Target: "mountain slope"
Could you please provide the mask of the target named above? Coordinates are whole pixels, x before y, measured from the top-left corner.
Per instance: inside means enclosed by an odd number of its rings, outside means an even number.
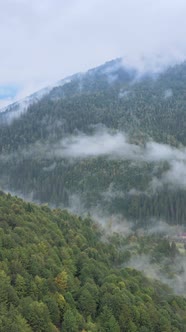
[[[64,85],[68,83],[75,78],[79,74],[68,77],[57,82],[52,85],[46,87],[26,97],[21,100],[0,109],[0,121],[5,124],[10,123],[15,119],[19,117],[20,117],[20,115],[26,112],[30,106],[36,103],[42,99],[45,95],[49,95],[49,94],[53,89],[57,87],[60,88]]]
[[[3,189],[10,190],[42,202],[48,202],[56,206],[64,206],[85,211],[110,215],[118,213],[125,217],[139,223],[148,223],[155,219],[163,219],[172,223],[185,223],[186,217],[185,201],[186,197],[185,168],[186,154],[185,150],[186,140],[185,130],[186,126],[186,63],[170,68],[156,78],[145,76],[138,79],[135,71],[127,71],[123,66],[121,60],[117,59],[84,74],[77,75],[69,82],[60,87],[56,87],[39,101],[28,108],[27,112],[9,125],[2,124],[0,134],[0,184]]]
[[[129,249],[120,250],[122,238],[108,238],[102,237],[102,230],[89,218],[84,219],[71,215],[67,211],[51,210],[46,206],[38,206],[25,202],[20,199],[6,195],[0,192],[0,243],[1,247],[0,258],[0,330],[4,332],[11,331],[27,332],[90,331],[147,331],[155,332],[160,331],[185,332],[185,320],[186,300],[180,296],[175,296],[169,288],[159,282],[146,278],[142,273],[130,268],[120,268],[129,258]],[[161,243],[161,251],[156,249],[156,254],[164,255],[164,251]],[[130,243],[134,242],[131,237]]]

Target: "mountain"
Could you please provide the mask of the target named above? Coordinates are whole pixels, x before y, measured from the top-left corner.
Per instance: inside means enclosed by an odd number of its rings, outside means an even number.
[[[13,103],[7,106],[0,109],[0,115],[1,123],[8,123],[17,118],[22,114],[26,112],[29,106],[30,106],[42,99],[44,96],[49,94],[52,89],[53,91],[54,87],[60,87],[69,82],[77,75],[73,75],[75,76],[68,77],[54,84],[40,90],[30,95],[19,101]]]
[[[117,79],[124,80],[128,81],[132,79],[137,75],[135,70],[124,69],[121,58],[110,61],[96,68],[90,70],[86,73],[81,73],[75,74],[59,81],[47,87],[42,89],[23,99],[19,101],[0,109],[0,116],[1,122],[18,117],[23,113],[27,111],[28,107],[42,99],[42,97],[47,96],[50,100],[55,100],[59,98],[62,98],[75,95],[87,92],[99,91],[99,89],[105,89],[108,85],[108,84]]]
[[[127,219],[137,225],[153,223],[160,219],[173,224],[186,224],[186,209],[185,205],[186,193],[186,137],[185,133],[186,123],[186,62],[167,69],[160,74],[155,76],[149,73],[139,77],[137,71],[124,67],[122,59],[116,59],[83,74],[77,74],[50,90],[39,100],[30,105],[25,112],[9,123],[4,120],[9,112],[0,112],[1,129],[0,134],[0,185],[3,190],[10,190],[31,200],[48,203],[52,206],[69,208],[79,213],[87,212],[100,217],[107,217],[111,220],[119,215],[121,219]]]
[[[158,281],[150,279],[134,269],[125,266],[130,258],[130,254],[136,250],[140,252],[153,250],[152,258],[158,262],[164,257],[168,258],[170,267],[175,258],[175,252],[167,241],[152,236],[148,238],[132,236],[126,238],[121,236],[105,236],[102,229],[89,218],[83,219],[60,209],[50,210],[46,205],[40,206],[23,201],[16,197],[12,197],[1,192],[0,197],[0,293],[0,332],[14,331],[25,332],[109,331],[118,332],[122,331],[155,332],[160,331],[185,332],[185,322],[186,298],[175,295],[170,288]]]

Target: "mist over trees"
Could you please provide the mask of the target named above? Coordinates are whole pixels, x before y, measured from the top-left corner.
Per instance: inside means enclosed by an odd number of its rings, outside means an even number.
[[[75,75],[62,86],[57,86],[22,112],[16,104],[5,113],[0,113],[0,188],[24,197],[26,201],[0,191],[0,332],[22,332],[97,331],[162,332],[184,332],[186,323],[185,317],[186,307],[185,293],[186,273],[186,247],[175,239],[175,235],[184,231],[186,219],[186,138],[185,134],[186,114],[186,63],[167,70],[161,74],[138,77],[135,71],[123,68],[119,58],[86,73]],[[78,217],[67,210],[78,212]],[[40,206],[30,202],[36,201]]]
[[[156,77],[148,75],[137,79],[135,71],[126,70],[118,59],[81,75],[75,75],[72,80],[63,85],[55,88],[47,95],[29,107],[27,111],[8,125],[2,123],[0,133],[0,184],[3,190],[10,190],[23,196],[39,202],[47,202],[54,206],[75,208],[74,196],[78,198],[83,212],[88,211],[92,213],[96,210],[100,210],[109,215],[118,213],[139,224],[147,224],[151,218],[162,219],[172,224],[185,224],[186,214],[185,200],[186,196],[185,169],[186,156],[185,147],[185,125],[186,117],[185,109],[186,63],[170,68]]]
[[[151,248],[154,259],[174,259],[176,253],[171,248],[167,242],[153,236],[139,239],[133,235],[126,238],[116,234],[106,239],[102,229],[89,218],[83,219],[67,212],[56,209],[52,211],[46,205],[38,206],[1,192],[0,197],[0,244],[1,248],[0,261],[0,326],[1,332],[14,331],[26,332],[89,331],[162,331],[185,331],[185,320],[186,300],[174,294],[169,287],[151,279],[146,278],[142,273],[131,268],[121,267],[129,262],[130,258],[129,245],[134,252],[134,246],[146,250]]]

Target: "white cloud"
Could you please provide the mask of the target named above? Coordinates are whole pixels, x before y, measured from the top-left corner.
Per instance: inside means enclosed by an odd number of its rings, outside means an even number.
[[[18,158],[22,156],[25,158],[43,158],[43,157],[54,160],[55,158],[59,159],[64,158],[68,159],[72,161],[78,159],[87,159],[87,158],[103,156],[113,160],[127,160],[138,163],[138,165],[143,162],[159,163],[163,162],[167,162],[169,166],[167,170],[163,172],[160,178],[153,177],[153,178],[150,184],[150,188],[155,190],[162,187],[163,184],[168,184],[174,187],[186,188],[186,147],[177,148],[164,144],[157,143],[152,141],[148,142],[144,145],[139,145],[131,143],[126,135],[121,132],[116,132],[112,133],[106,128],[100,125],[94,133],[93,135],[88,135],[80,133],[78,135],[67,137],[54,144],[47,143],[45,144],[38,142],[28,147],[27,150],[21,150],[18,154]],[[109,195],[114,192],[112,186],[106,194],[105,198],[109,199]],[[0,160],[6,160],[12,157],[12,155],[2,155]],[[137,192],[134,188],[128,193],[132,195],[143,193],[139,191]],[[115,192],[116,196],[120,195],[120,192]]]
[[[65,139],[63,143],[64,150],[63,151],[64,156],[68,157],[77,158],[85,158],[97,156],[109,156],[112,158],[116,158],[121,157],[129,159],[134,159],[138,158],[140,154],[141,149],[138,145],[128,143],[127,138],[123,134],[119,132],[111,135],[108,131],[103,129],[103,130],[95,133],[94,135],[90,136],[83,134],[69,138]]]
[[[39,160],[43,158],[54,161],[48,168],[44,169],[50,171],[55,168],[56,164],[54,160],[63,158],[67,159],[71,162],[76,162],[77,159],[83,159],[100,157],[102,156],[109,159],[116,160],[126,160],[143,167],[143,162],[147,162],[154,163],[154,169],[159,167],[159,163],[167,162],[166,170],[161,172],[159,177],[153,176],[149,184],[147,191],[140,191],[133,188],[127,193],[130,195],[137,195],[144,194],[149,195],[152,190],[155,191],[162,188],[165,184],[171,186],[171,188],[177,188],[186,189],[186,147],[177,148],[164,144],[151,141],[143,145],[132,144],[124,133],[120,132],[111,133],[108,129],[100,125],[92,136],[80,133],[78,135],[67,137],[53,144],[46,142],[45,144],[37,142],[33,145],[28,146],[26,150],[22,149],[20,151],[9,154],[2,154],[0,157],[0,161],[5,163],[13,157],[20,158],[31,158]],[[111,184],[107,191],[103,193],[104,199],[108,201],[113,199],[115,197],[123,197],[124,194],[116,189]]]
[[[158,178],[154,177],[150,184],[150,188],[154,190],[157,190],[158,188],[162,188],[164,184],[168,184],[169,185],[173,188],[178,188],[185,189],[186,187],[186,161],[181,161],[176,159],[170,163],[170,167],[169,170],[163,173],[160,178]]]
[[[125,264],[125,266],[137,269],[137,270],[142,271],[148,277],[158,280],[172,288],[172,289],[176,294],[181,295],[185,295],[186,293],[185,289],[186,277],[186,261],[185,256],[177,256],[174,260],[174,264],[170,264],[170,261],[166,258],[160,263],[162,264],[154,263],[152,262],[152,258],[150,254],[149,255],[145,254],[141,254],[141,255],[132,256],[132,257],[129,262]],[[163,264],[164,266],[168,265],[169,263],[169,269],[162,269]],[[171,278],[170,275],[170,269],[171,271]]]
[[[63,156],[75,158],[87,158],[97,156],[107,156],[114,159],[118,158],[137,161],[142,161],[155,162],[166,161],[170,162],[174,161],[185,162],[186,160],[186,148],[184,147],[179,149],[165,144],[161,144],[153,141],[147,142],[145,146],[130,143],[128,137],[124,133],[120,132],[110,133],[108,129],[103,127],[97,131],[92,135],[79,134],[63,140],[62,144],[59,150],[59,152],[62,147],[62,152]]]
[[[176,148],[168,145],[155,142],[147,142],[145,146],[141,146],[130,143],[127,137],[124,133],[118,132],[111,134],[106,128],[102,128],[102,130],[98,130],[94,135],[90,136],[84,134],[80,134],[64,140],[58,145],[52,149],[54,154],[56,155],[74,159],[79,158],[85,158],[103,156],[113,159],[129,160],[136,162],[152,162],[157,163],[165,161],[169,163],[169,169],[163,173],[160,179],[154,177],[150,184],[150,188],[155,190],[165,184],[168,184],[174,187],[186,188],[186,147]],[[109,198],[109,191],[107,195]]]
[[[72,0],[68,1],[52,0],[31,1],[23,0],[2,0],[0,15],[0,42],[1,46],[0,85],[15,83],[23,86],[23,91],[29,84],[33,87],[31,92],[77,71],[83,71],[93,66],[100,64],[105,61],[123,55],[128,64],[135,64],[142,70],[152,68],[156,71],[165,63],[171,63],[183,59],[186,52],[185,39],[185,31],[186,25],[185,20],[186,2],[182,0],[161,0],[156,1],[150,0],[118,0],[114,2],[110,0]]]
[[[173,92],[172,89],[168,89],[164,91],[164,99],[167,99],[173,96]]]

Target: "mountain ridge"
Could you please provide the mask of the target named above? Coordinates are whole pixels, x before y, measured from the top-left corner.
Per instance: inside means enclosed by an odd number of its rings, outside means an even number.
[[[162,219],[171,223],[186,223],[186,211],[184,201],[186,196],[185,185],[185,152],[186,138],[185,134],[186,120],[186,104],[185,100],[186,82],[186,63],[168,69],[157,77],[146,76],[139,80],[134,80],[135,74],[126,72],[122,66],[120,70],[121,60],[117,60],[114,71],[110,70],[112,79],[105,72],[105,68],[109,68],[109,63],[91,71],[88,75],[76,76],[74,80],[54,89],[39,101],[28,108],[28,112],[23,114],[9,125],[2,124],[0,134],[0,184],[3,190],[11,190],[26,195],[31,194],[34,200],[49,203],[53,205],[74,208],[76,204],[83,207],[82,211],[96,212],[100,210],[109,215],[120,214],[124,217],[135,222],[146,223],[156,220]]]
[[[116,75],[117,71],[122,69],[129,77],[134,78],[137,72],[135,69],[124,67],[123,60],[122,58],[116,58],[98,66],[90,69],[85,72],[79,72],[72,75],[66,77],[54,83],[35,92],[28,96],[6,106],[0,109],[0,117],[2,114],[6,121],[6,114],[7,118],[12,115],[12,119],[13,118],[17,117],[28,109],[28,107],[42,99],[45,96],[51,94],[51,99],[53,96],[52,91],[55,90],[60,89],[65,85],[73,82],[74,81],[78,81],[78,85],[82,83],[80,82],[89,77],[96,75],[98,78],[102,76],[107,76],[109,81],[109,75],[111,81],[115,79],[114,75]],[[113,78],[112,76],[113,73]]]

